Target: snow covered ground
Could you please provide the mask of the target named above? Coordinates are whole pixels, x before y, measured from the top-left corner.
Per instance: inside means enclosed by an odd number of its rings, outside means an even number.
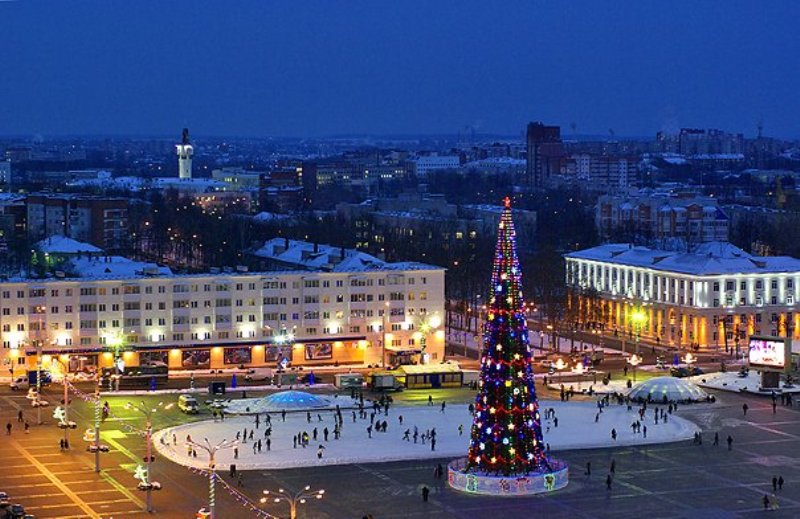
[[[740,377],[738,371],[719,372],[709,373],[686,378],[702,387],[726,391],[732,391],[736,392],[743,391],[757,393],[769,393],[769,391],[763,392],[759,390],[761,381],[761,377],[759,373],[752,369],[746,377]],[[787,393],[800,393],[800,387],[796,386],[788,388],[782,387],[782,392]]]
[[[439,405],[429,406],[395,406],[390,408],[388,417],[381,415],[378,419],[388,421],[388,433],[373,432],[370,440],[366,430],[370,419],[353,421],[351,411],[343,411],[344,424],[341,439],[333,440],[334,417],[330,411],[321,413],[322,422],[318,422],[316,413],[312,411],[312,421],[308,424],[305,412],[288,414],[283,423],[279,414],[272,414],[271,452],[266,450],[264,416],[262,415],[260,428],[255,431],[254,440],[262,439],[262,452],[253,454],[253,441],[238,444],[239,457],[235,460],[231,450],[217,452],[217,466],[227,469],[230,463],[236,463],[238,469],[269,469],[464,456],[467,451],[471,419],[466,405],[447,406],[443,414]],[[596,404],[592,402],[541,401],[542,417],[546,408],[555,408],[558,427],[550,420],[543,420],[544,438],[553,451],[670,442],[691,438],[699,428],[690,421],[672,415],[666,425],[661,421],[656,426],[650,406],[643,423],[647,428],[647,438],[632,432],[631,424],[638,419],[636,406],[629,412],[626,407],[614,404],[606,408],[595,424]],[[154,436],[156,448],[165,457],[184,465],[205,467],[208,461],[205,452],[197,450],[197,458],[189,457],[185,441],[187,434],[200,443],[205,437],[214,445],[223,439],[234,440],[238,431],[254,429],[254,417],[227,417],[224,422],[205,421],[182,425],[157,432]],[[412,435],[416,425],[420,434],[432,428],[436,429],[436,450],[432,451],[429,442],[402,441],[403,432],[410,428]],[[293,448],[293,436],[305,430],[312,437],[314,428],[318,429],[318,441],[312,440],[307,448]],[[323,441],[323,430],[326,426],[330,432],[329,441]],[[324,445],[323,458],[317,459],[319,445]],[[611,440],[611,428],[617,429],[617,441]],[[463,424],[463,435],[459,435],[458,426]],[[403,426],[399,425],[399,415],[403,415]],[[177,438],[176,446],[172,441],[173,433]]]

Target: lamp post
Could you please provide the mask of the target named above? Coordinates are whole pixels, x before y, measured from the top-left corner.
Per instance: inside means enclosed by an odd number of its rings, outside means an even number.
[[[94,443],[95,451],[95,472],[100,473],[100,426],[101,418],[100,377],[100,370],[98,369],[95,373],[95,382],[96,380],[95,395],[94,422],[94,435],[95,439]]]
[[[304,489],[294,494],[280,488],[277,492],[272,492],[268,490],[263,491],[264,496],[259,501],[264,504],[270,501],[277,503],[285,501],[289,504],[290,510],[290,519],[297,519],[297,505],[306,503],[308,499],[322,499],[325,492],[323,489],[312,491],[308,484]],[[274,495],[275,497],[270,497]]]
[[[635,384],[636,380],[636,367],[643,361],[642,357],[637,354],[633,354],[627,361],[633,368],[633,381]]]
[[[224,439],[215,445],[212,445],[206,437],[203,444],[190,441],[187,443],[192,446],[200,449],[208,453],[209,457],[209,519],[214,519],[215,507],[215,486],[216,478],[215,455],[218,451],[234,447],[239,443],[235,441],[228,441]]]
[[[36,378],[36,398],[41,399],[42,360],[43,352],[42,337],[41,335],[44,324],[44,313],[47,307],[39,305],[35,308],[38,319],[38,328],[36,332],[36,336],[35,343],[37,359],[36,368],[37,377]],[[41,405],[37,406],[37,425],[42,425]]]
[[[386,369],[386,343],[388,339],[389,335],[388,330],[388,314],[390,309],[390,305],[389,301],[384,303],[385,306],[383,316],[383,331],[382,350],[382,354],[381,363],[382,369]]]
[[[67,377],[68,369],[68,355],[66,363],[59,358],[54,356],[51,361],[56,362],[62,366],[63,397],[64,408],[62,423],[66,425],[64,428],[64,436],[65,448],[68,449],[69,447],[68,439],[69,421],[68,417],[69,413],[68,381]]]
[[[146,496],[146,510],[149,514],[153,512],[152,503],[152,494],[153,484],[151,474],[151,467],[153,459],[152,452],[152,416],[159,408],[168,409],[172,407],[172,404],[165,405],[161,401],[154,407],[148,407],[143,401],[138,405],[131,402],[126,403],[125,408],[130,410],[134,410],[144,415],[146,419],[146,460],[147,465]]]
[[[639,345],[641,334],[642,325],[646,322],[647,318],[646,314],[640,307],[631,314],[631,320],[635,326],[636,330],[635,345],[635,354],[639,354]]]

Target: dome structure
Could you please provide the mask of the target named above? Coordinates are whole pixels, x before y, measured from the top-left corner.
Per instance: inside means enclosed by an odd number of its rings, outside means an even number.
[[[658,403],[662,402],[666,399],[667,402],[693,402],[704,401],[708,398],[708,394],[692,382],[679,378],[666,376],[649,379],[638,384],[632,388],[628,395],[631,400],[638,401],[650,401]]]
[[[275,393],[256,399],[232,400],[226,407],[226,412],[243,414],[252,413],[271,413],[285,411],[289,412],[331,408],[335,407],[330,398],[302,391],[289,390]]]

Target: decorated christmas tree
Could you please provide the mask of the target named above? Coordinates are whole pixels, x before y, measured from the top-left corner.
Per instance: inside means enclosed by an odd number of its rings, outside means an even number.
[[[511,212],[510,201],[507,197],[500,221],[492,274],[488,313],[484,331],[484,344],[481,360],[481,373],[466,470],[507,476],[514,475],[520,476],[550,470],[543,443],[538,403],[535,391],[531,349],[529,343],[522,291],[521,274],[516,248],[515,233]]]

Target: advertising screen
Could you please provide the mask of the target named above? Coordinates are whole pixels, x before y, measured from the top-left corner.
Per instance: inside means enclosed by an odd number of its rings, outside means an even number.
[[[764,368],[783,371],[786,366],[787,349],[785,339],[777,337],[751,337],[749,342],[748,359],[751,366],[757,368]]]

